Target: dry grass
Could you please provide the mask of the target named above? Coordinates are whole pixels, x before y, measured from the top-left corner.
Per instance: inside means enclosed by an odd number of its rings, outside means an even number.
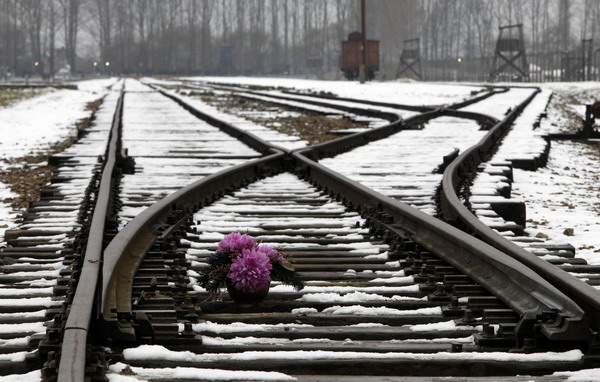
[[[45,89],[37,89],[31,88],[29,89],[0,89],[0,108],[9,106],[16,103],[42,94],[48,91]]]
[[[366,128],[366,124],[356,122],[346,117],[334,118],[313,112],[300,110],[294,108],[246,98],[234,95],[216,95],[212,92],[194,93],[194,95],[201,96],[203,101],[216,107],[220,110],[249,120],[257,124],[291,136],[296,136],[312,144],[328,141],[339,137],[339,135],[329,133],[335,130]]]

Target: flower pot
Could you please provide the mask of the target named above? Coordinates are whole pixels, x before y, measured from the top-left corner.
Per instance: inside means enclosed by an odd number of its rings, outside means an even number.
[[[269,291],[270,287],[270,283],[263,288],[255,292],[248,292],[237,289],[227,278],[226,282],[227,290],[233,301],[237,303],[246,304],[251,304],[260,302],[265,299]]]

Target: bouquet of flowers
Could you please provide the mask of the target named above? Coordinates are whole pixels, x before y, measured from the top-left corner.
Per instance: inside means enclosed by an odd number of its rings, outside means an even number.
[[[303,289],[304,285],[290,261],[290,257],[266,245],[259,245],[251,236],[235,232],[227,235],[220,241],[216,250],[208,259],[208,267],[200,275],[199,281],[201,286],[213,294],[217,294],[220,288],[226,286],[227,281],[237,289],[247,293],[255,293],[267,287],[273,279],[287,285],[291,285],[297,290]]]

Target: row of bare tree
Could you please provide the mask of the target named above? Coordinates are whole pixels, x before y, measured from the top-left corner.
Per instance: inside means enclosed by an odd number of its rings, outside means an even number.
[[[57,45],[63,60],[73,71],[90,70],[93,61],[96,69],[127,73],[208,73],[212,72],[263,73],[303,72],[312,67],[317,68],[337,66],[339,54],[339,43],[358,23],[358,0],[83,0],[0,0],[0,66],[15,72],[55,73]],[[84,51],[89,56],[86,62],[77,59],[77,55],[82,53],[81,45],[89,44],[92,40],[96,49]]]
[[[600,24],[597,20],[600,16],[600,1],[594,0],[423,0],[424,22],[420,32],[423,42],[423,58],[433,60],[463,57],[488,57],[494,53],[495,41],[498,35],[498,27],[522,23],[528,52],[536,53],[565,52],[581,45],[581,40],[600,37]]]
[[[52,73],[68,64],[72,71],[109,71],[122,73],[257,74],[287,73],[294,74],[334,72],[339,65],[340,43],[350,31],[358,30],[361,0],[0,0],[0,68],[16,73]],[[492,54],[500,25],[523,23],[528,50],[543,52],[569,50],[579,39],[596,37],[599,31],[600,1],[596,0],[367,0],[369,37],[381,40],[381,62],[390,66],[397,65],[403,39],[420,38],[422,59],[438,60],[456,57],[484,57]]]
[[[0,0],[0,69],[23,73],[37,72],[42,73],[46,72],[55,73],[55,57],[57,44],[62,45],[63,59],[66,63],[75,67],[77,40],[80,22],[80,14],[81,0],[50,0],[46,1],[34,0]],[[58,33],[63,37],[61,42],[56,41]]]

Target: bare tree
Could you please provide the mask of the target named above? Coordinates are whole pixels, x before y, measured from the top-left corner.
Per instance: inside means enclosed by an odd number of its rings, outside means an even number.
[[[571,0],[559,0],[558,30],[557,37],[558,39],[557,44],[562,51],[565,51],[569,49],[570,38],[571,16],[571,7],[572,5]]]
[[[28,34],[30,52],[33,60],[34,70],[37,74],[43,74],[44,72],[45,61],[43,58],[44,55],[42,43],[43,20],[42,16],[45,12],[45,7],[44,3],[33,0],[23,0],[20,4],[22,18]]]
[[[89,3],[90,7],[89,12],[97,33],[94,33],[97,37],[100,53],[100,61],[103,63],[110,61],[109,52],[112,42],[111,38],[112,36],[111,32],[113,24],[112,15],[111,0],[94,0]]]
[[[79,28],[79,12],[82,0],[60,0],[60,4],[62,8],[65,45],[65,49],[66,57],[72,73],[76,72],[76,60],[77,36]]]

